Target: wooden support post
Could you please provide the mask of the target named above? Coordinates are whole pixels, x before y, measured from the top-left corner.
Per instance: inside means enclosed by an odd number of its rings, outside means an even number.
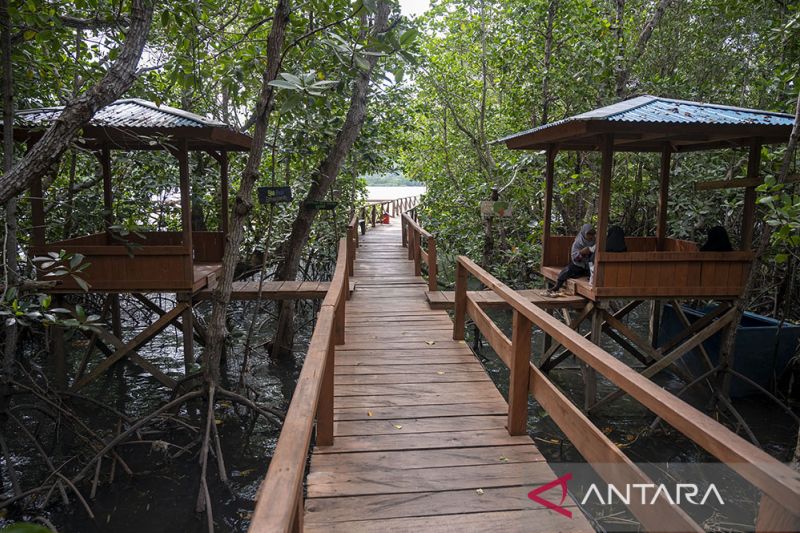
[[[788,510],[766,494],[762,494],[756,522],[755,531],[760,532],[791,532],[800,530],[800,516]]]
[[[185,263],[184,277],[191,284],[193,280],[193,254],[192,231],[191,208],[191,188],[189,172],[188,149],[187,141],[185,139],[178,142],[177,158],[179,163],[179,179],[181,210],[181,217],[182,239],[184,248],[188,257]]]
[[[413,233],[414,237],[414,241],[413,245],[414,251],[414,275],[419,277],[422,274],[421,269],[421,235],[415,229]]]
[[[453,340],[464,340],[465,336],[467,293],[466,294],[468,272],[457,258],[456,269],[455,291],[454,300],[454,308],[455,314],[454,319]]]
[[[227,244],[227,239],[229,224],[229,159],[227,151],[222,149],[220,161],[220,210],[221,230],[223,234],[223,242]]]
[[[375,228],[376,224],[376,206],[377,205],[373,204],[371,210],[371,227]]]
[[[292,533],[302,533],[304,529],[304,509],[303,486],[301,482],[300,484],[296,498],[296,505],[292,522],[292,527],[291,529]]]
[[[598,219],[596,233],[596,250],[594,258],[594,287],[603,287],[604,273],[602,259],[609,222],[611,185],[613,170],[613,134],[606,134],[603,138],[603,142],[601,174],[598,210]]]
[[[122,339],[121,315],[120,298],[120,294],[109,294],[111,305],[112,333],[118,338]]]
[[[184,352],[184,358],[185,374],[189,374],[194,363],[193,336],[193,318],[192,299],[191,294],[186,293],[176,295],[177,302],[185,303],[187,307],[181,312],[181,321]]]
[[[438,274],[437,263],[437,256],[435,238],[431,235],[428,239],[428,277],[429,275],[428,284],[429,291],[438,291],[438,282],[437,278]]]
[[[46,236],[46,231],[43,195],[42,179],[39,177],[32,180],[30,189],[32,217],[32,243],[36,246],[41,246],[45,244]]]
[[[366,207],[362,207],[360,211],[359,223],[361,228],[361,235],[365,235],[366,233]]]
[[[50,351],[52,358],[56,389],[63,390],[67,388],[66,349],[64,335],[64,328],[58,325],[50,326]],[[63,303],[61,297],[57,297],[54,307],[61,307]]]
[[[317,409],[317,425],[316,444],[319,446],[332,446],[334,441],[333,429],[334,423],[333,419],[334,415],[334,376],[335,344],[334,339],[335,335],[331,335],[327,350],[321,383],[319,401]],[[339,312],[337,309],[334,322],[338,324],[338,316]]]
[[[558,151],[557,145],[551,143],[546,152],[545,183],[544,211],[543,216],[542,256],[543,260],[548,257],[549,243],[551,232],[552,206],[553,200],[554,178],[554,165],[556,156]]]
[[[512,327],[512,355],[510,363],[510,369],[508,401],[509,406],[507,426],[510,435],[527,435],[528,407],[528,396],[530,369],[530,358],[532,322],[514,309]]]
[[[334,332],[333,334],[335,345],[343,345],[345,342],[345,310],[346,306],[347,292],[344,292],[337,307],[336,308],[334,316]],[[344,290],[348,291],[349,287]]]
[[[653,300],[651,303],[649,325],[649,338],[650,344],[653,348],[657,347],[660,328],[662,305],[661,301],[657,300]]]
[[[756,195],[756,188],[752,186],[745,188],[742,220],[741,239],[741,250],[746,251],[752,249],[752,240],[755,221]],[[747,179],[757,179],[759,175],[762,142],[760,138],[756,138],[751,140],[748,162]]]
[[[672,147],[666,142],[662,150],[659,180],[659,199],[657,217],[656,238],[657,236],[657,251],[663,251],[666,243],[667,228],[668,198],[670,175],[670,170]]]
[[[118,348],[116,352],[103,361],[93,369],[91,373],[76,381],[73,385],[71,390],[74,392],[93,381],[102,374],[115,363],[128,355],[136,364],[141,365],[138,359],[132,357],[134,351],[161,331],[175,318],[185,310],[187,304],[179,302],[175,307],[149,326],[130,341],[124,344],[118,339],[114,343]],[[102,329],[100,335],[102,339],[110,338],[117,339],[107,334],[103,336]],[[168,378],[169,382],[174,386],[174,381]]]
[[[105,229],[110,235],[110,226],[114,225],[113,204],[113,198],[112,175],[110,149],[109,145],[103,145],[99,157],[102,172],[103,184],[104,218]]]
[[[584,399],[584,410],[588,410],[596,401],[597,391],[597,381],[596,372],[594,368],[582,362],[581,366],[584,379],[585,390]],[[592,311],[591,322],[591,335],[590,339],[592,343],[598,346],[600,345],[603,321],[603,310],[596,306]]]
[[[407,224],[407,249],[408,247],[407,254],[407,260],[414,260],[414,247],[415,235],[413,226],[411,224]]]
[[[406,220],[401,214],[401,227],[402,243],[403,247],[407,247],[408,245],[407,226]]]

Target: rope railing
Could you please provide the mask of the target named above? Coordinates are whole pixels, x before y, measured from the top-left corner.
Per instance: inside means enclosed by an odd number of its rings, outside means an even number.
[[[565,347],[583,362],[602,374],[610,381],[715,457],[726,464],[763,493],[756,525],[756,531],[790,531],[800,520],[800,474],[645,377],[505,285],[465,256],[458,256],[456,267],[455,313],[453,339],[464,340],[466,316],[471,318],[500,358],[510,368],[508,402],[508,431],[513,436],[527,433],[528,397],[529,392],[603,479],[616,485],[628,483],[652,483],[643,472],[550,381],[537,366],[531,363],[531,334],[533,324]],[[702,529],[678,507],[665,502],[655,505],[642,505],[632,499],[629,508],[647,530],[659,531],[670,530],[693,531]],[[510,340],[481,308],[479,303],[467,290],[467,281],[470,274],[505,301],[513,309],[512,334]]]

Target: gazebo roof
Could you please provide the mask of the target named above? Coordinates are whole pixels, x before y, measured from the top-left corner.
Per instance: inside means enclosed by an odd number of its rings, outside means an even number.
[[[674,151],[686,151],[743,146],[748,145],[753,138],[760,138],[762,143],[778,143],[788,141],[794,120],[792,115],[767,111],[643,95],[499,139],[510,149],[529,149],[542,150],[555,143],[561,150],[601,150],[601,135],[609,133],[614,134],[614,150],[619,151],[661,151],[667,142],[671,144]]]
[[[113,149],[132,150],[159,150],[178,140],[187,140],[189,150],[220,150],[243,151],[249,150],[252,138],[237,131],[227,124],[186,111],[138,99],[132,98],[118,100],[99,110],[83,130],[79,140],[88,148],[96,148],[105,145]],[[61,113],[64,107],[52,107],[17,111],[15,119],[15,137],[19,140],[36,139]]]

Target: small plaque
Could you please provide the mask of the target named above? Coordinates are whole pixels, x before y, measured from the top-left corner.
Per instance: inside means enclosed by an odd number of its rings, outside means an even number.
[[[506,218],[511,216],[512,212],[511,207],[507,201],[481,201],[480,206],[481,215],[485,218],[496,217],[502,217]]]
[[[320,210],[333,210],[337,207],[339,202],[335,201],[317,201],[315,202],[307,202],[306,204],[308,207]]]
[[[280,186],[276,187],[258,187],[258,194],[259,202],[263,204],[268,204],[290,202],[292,199],[292,194],[291,187],[287,186]]]

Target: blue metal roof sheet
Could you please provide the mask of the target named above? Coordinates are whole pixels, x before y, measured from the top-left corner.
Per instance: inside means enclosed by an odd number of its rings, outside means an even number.
[[[139,99],[122,99],[114,102],[98,111],[89,123],[91,126],[102,127],[129,128],[165,128],[194,127],[199,128],[214,127],[231,128],[227,124],[186,111],[163,105],[159,106],[154,103]],[[16,121],[19,126],[30,128],[43,127],[54,121],[61,113],[64,107],[53,107],[19,111],[16,115]]]
[[[794,116],[782,113],[689,101],[644,95],[593,110],[508,136],[500,139],[496,142],[501,142],[540,131],[570,122],[591,120],[638,123],[711,124],[726,125],[754,125],[793,126]]]

